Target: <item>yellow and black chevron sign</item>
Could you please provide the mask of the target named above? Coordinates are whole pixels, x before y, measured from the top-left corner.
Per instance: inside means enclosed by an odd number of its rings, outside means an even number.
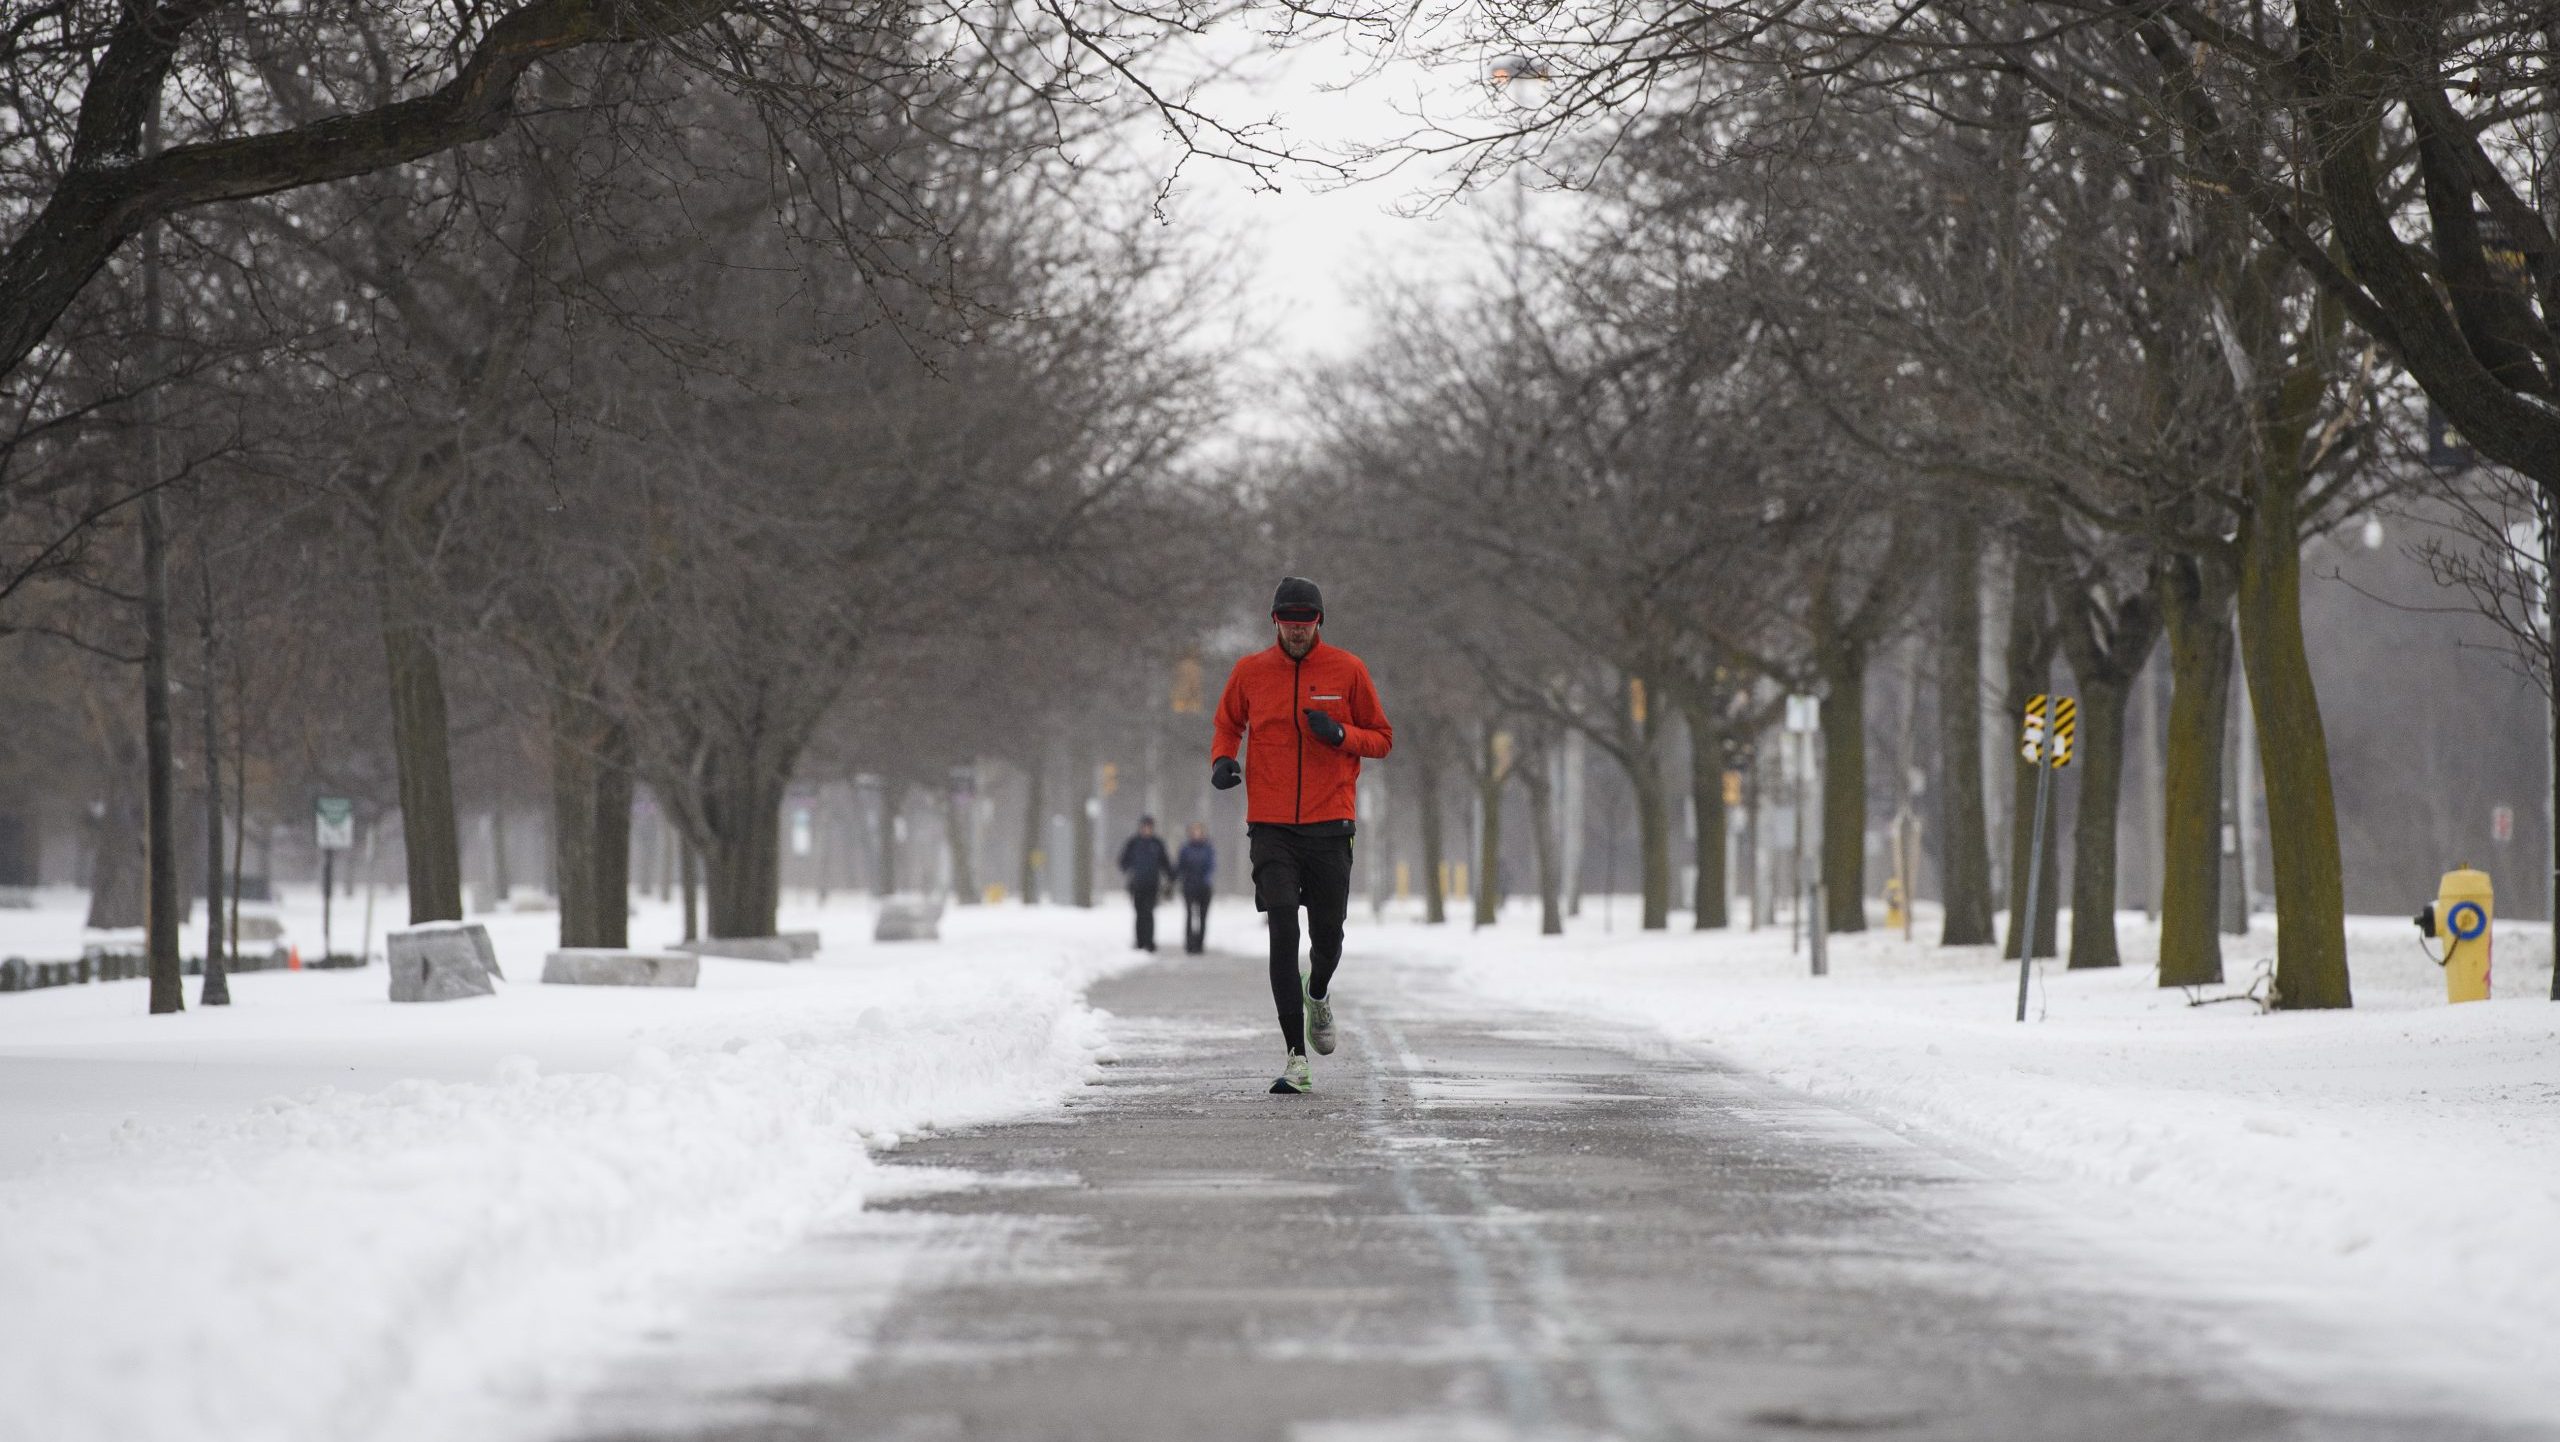
[[[2068,765],[2073,756],[2076,721],[2076,700],[2070,697],[2055,698],[2053,710],[2053,746],[2052,765],[2057,768]]]
[[[2038,764],[2044,759],[2043,750],[2045,736],[2047,696],[2039,694],[2030,699],[2025,708],[2020,753],[2023,760],[2030,765]]]

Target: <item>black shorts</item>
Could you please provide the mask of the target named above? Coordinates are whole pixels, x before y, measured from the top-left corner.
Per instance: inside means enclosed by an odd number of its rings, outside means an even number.
[[[1257,909],[1267,912],[1305,906],[1312,916],[1340,919],[1347,911],[1351,883],[1353,838],[1347,829],[1317,834],[1259,823],[1249,829],[1249,855]]]

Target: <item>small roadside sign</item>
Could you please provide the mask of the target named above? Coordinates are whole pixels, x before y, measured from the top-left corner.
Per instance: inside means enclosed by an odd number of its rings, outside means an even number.
[[[1790,694],[1786,700],[1785,729],[1791,733],[1805,734],[1818,731],[1820,723],[1820,706],[1818,697],[1811,694]]]
[[[355,828],[352,799],[337,797],[318,797],[314,801],[316,844],[321,851],[331,852],[349,850],[353,848]]]
[[[2512,842],[2514,833],[2514,811],[2511,805],[2501,803],[2493,807],[2492,818],[2492,835],[2495,842],[2503,844]]]

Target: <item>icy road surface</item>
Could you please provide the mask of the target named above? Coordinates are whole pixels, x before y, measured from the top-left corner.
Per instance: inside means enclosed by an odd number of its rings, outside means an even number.
[[[2356,1334],[2353,1299],[2268,1295],[2214,1282],[2211,1256],[2192,1266],[2097,1236],[2033,1184],[1658,1038],[1497,1008],[1449,993],[1439,973],[1356,956],[1339,985],[1343,1041],[1306,1099],[1264,1093],[1276,1059],[1259,960],[1218,955],[1169,962],[1098,987],[1122,1062],[1060,1118],[940,1136],[899,1153],[919,1187],[806,1244],[628,1362],[572,1435],[584,1442],[721,1439],[1405,1442],[1834,1437],[1993,1439],[2526,1438],[2560,1433],[2464,1413],[2459,1377],[2426,1355],[2392,1357]],[[798,1381],[769,1376],[776,1349],[790,1353]]]

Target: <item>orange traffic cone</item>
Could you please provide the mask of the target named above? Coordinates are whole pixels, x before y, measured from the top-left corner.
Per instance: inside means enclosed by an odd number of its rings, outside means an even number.
[[[298,945],[290,945],[288,949],[288,969],[295,971],[303,970],[303,963],[299,951]]]

